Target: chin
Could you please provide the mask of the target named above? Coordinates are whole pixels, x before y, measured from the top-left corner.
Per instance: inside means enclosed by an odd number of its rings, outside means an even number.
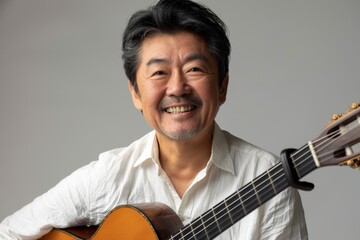
[[[195,137],[199,134],[199,131],[197,130],[195,131],[190,131],[178,133],[166,133],[165,131],[164,136],[165,134],[168,138],[179,141],[183,141],[188,140]]]

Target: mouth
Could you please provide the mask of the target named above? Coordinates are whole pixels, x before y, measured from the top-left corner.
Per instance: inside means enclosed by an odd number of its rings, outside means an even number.
[[[184,106],[178,106],[165,108],[164,111],[171,114],[179,114],[192,111],[193,110],[196,108],[194,105],[188,105]]]

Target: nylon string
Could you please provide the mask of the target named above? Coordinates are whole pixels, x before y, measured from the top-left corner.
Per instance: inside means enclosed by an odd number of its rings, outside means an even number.
[[[232,197],[236,194],[238,194],[240,199],[241,199],[240,204],[237,204],[238,200],[228,205],[224,210],[221,210],[217,213],[222,215],[216,218],[217,221],[226,220],[230,218],[229,213],[240,207],[243,209],[246,216],[245,202],[247,206],[261,206],[256,196],[256,192],[260,192],[265,189],[270,187],[273,183],[281,178],[285,178],[285,174],[282,167],[274,173],[269,183],[268,179],[260,183],[256,187],[263,187],[259,190],[254,189],[255,194],[248,195],[252,192],[249,191],[240,197],[240,191],[245,189],[241,188],[227,198],[209,210],[187,225],[169,239],[170,240],[177,236],[181,235],[181,239],[187,239],[191,240],[194,239],[198,240],[197,236],[204,233],[202,231],[207,235],[206,229],[204,230],[204,225],[209,224],[209,220],[210,221],[214,220],[214,209],[219,205],[228,201]],[[309,167],[308,170],[312,168],[308,166],[313,161],[307,161],[312,157],[310,149],[300,155],[299,157],[294,157],[298,154],[302,152],[308,146],[306,145],[298,150],[291,156],[295,168],[304,168]],[[334,132],[313,142],[322,142],[314,149],[318,148],[320,150],[327,146],[337,139],[329,140],[328,136],[329,137],[333,137],[341,133],[338,131],[334,131]],[[265,172],[258,177],[250,183],[255,183],[260,177],[264,176]],[[191,230],[192,226],[197,222],[199,226]],[[182,235],[183,231],[191,229],[186,235]],[[207,216],[210,217],[205,221],[201,221]],[[280,166],[280,164],[276,164],[272,169]],[[216,225],[220,232],[222,231],[216,223]],[[331,152],[323,154],[324,155],[331,154]],[[242,200],[242,199],[247,196],[246,200]],[[245,185],[244,187],[249,187],[249,185]],[[308,157],[304,158],[307,153]],[[192,236],[188,237],[190,233]],[[275,178],[273,177],[279,175]],[[275,191],[275,195],[277,194]]]

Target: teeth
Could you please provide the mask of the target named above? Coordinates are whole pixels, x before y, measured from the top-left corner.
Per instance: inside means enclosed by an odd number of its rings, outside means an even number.
[[[179,106],[177,107],[172,107],[165,109],[166,112],[174,114],[177,114],[190,111],[193,109],[193,106]]]

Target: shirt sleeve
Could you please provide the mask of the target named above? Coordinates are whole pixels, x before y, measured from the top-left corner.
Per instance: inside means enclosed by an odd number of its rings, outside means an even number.
[[[67,177],[47,192],[40,196],[24,207],[2,221],[0,225],[0,239],[23,239],[25,240],[36,239],[48,233],[53,227],[64,228],[69,226],[84,225],[88,224],[89,216],[89,190],[91,182],[89,171],[89,166],[87,166],[79,169]]]

